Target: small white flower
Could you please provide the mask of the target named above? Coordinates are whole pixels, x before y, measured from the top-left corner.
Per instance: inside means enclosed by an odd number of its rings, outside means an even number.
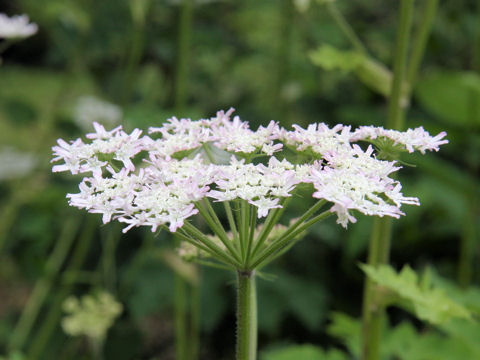
[[[257,214],[258,218],[264,217],[268,215],[269,210],[275,208],[282,208],[280,207],[282,206],[278,205],[279,198],[272,199],[261,197],[260,199],[256,200],[250,200],[249,203],[257,207],[258,209]]]
[[[38,30],[38,26],[34,23],[29,23],[29,19],[27,15],[18,15],[10,17],[3,13],[0,13],[0,38],[7,39],[16,39],[25,38],[34,35]]]

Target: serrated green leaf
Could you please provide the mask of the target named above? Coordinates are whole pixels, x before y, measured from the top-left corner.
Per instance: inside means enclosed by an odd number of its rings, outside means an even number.
[[[471,314],[468,309],[452,300],[442,289],[423,285],[417,274],[407,264],[398,274],[390,265],[381,265],[377,267],[366,265],[359,265],[362,269],[372,281],[385,288],[400,298],[396,303],[409,311],[413,310],[413,312],[419,319],[430,322],[435,325],[441,325],[454,318],[471,319]]]
[[[331,322],[327,329],[327,333],[331,336],[335,337],[341,340],[352,354],[356,357],[360,357],[361,347],[361,324],[359,320],[342,313],[337,312],[333,312],[330,317]]]

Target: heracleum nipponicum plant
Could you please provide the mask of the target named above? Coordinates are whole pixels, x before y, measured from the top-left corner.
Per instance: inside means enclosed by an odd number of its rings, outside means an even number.
[[[237,360],[256,359],[257,316],[256,310],[255,271],[265,266],[295,243],[308,228],[331,215],[335,215],[337,223],[346,228],[348,223],[355,223],[357,214],[398,217],[404,214],[400,208],[402,204],[420,205],[418,198],[403,196],[400,182],[389,176],[401,167],[383,155],[403,151],[417,151],[438,150],[440,145],[447,143],[444,132],[432,137],[422,127],[401,132],[370,126],[361,127],[355,130],[340,124],[331,128],[322,123],[310,125],[305,129],[295,124],[290,131],[281,127],[274,121],[253,131],[237,115],[231,119],[233,110],[217,112],[215,117],[196,121],[172,118],[161,126],[149,128],[149,137],[137,129],[128,135],[120,126],[108,132],[102,125],[94,123],[95,132],[86,135],[88,142],[78,139],[69,143],[59,138],[52,162],[63,162],[52,167],[54,172],[69,171],[73,174],[84,174],[78,193],[66,195],[71,206],[102,214],[104,223],[116,220],[125,224],[124,233],[133,227],[148,226],[153,231],[164,229],[175,233],[184,243],[180,252],[189,257],[202,257],[202,263],[228,268],[237,273]],[[287,226],[280,225],[281,216],[291,198],[307,193],[318,201]],[[206,234],[199,230],[190,219],[198,213],[205,221],[212,233]],[[223,203],[220,215],[218,205],[212,203]]]

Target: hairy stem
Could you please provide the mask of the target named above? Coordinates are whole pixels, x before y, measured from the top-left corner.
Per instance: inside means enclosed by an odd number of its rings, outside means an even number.
[[[237,333],[236,356],[236,360],[256,360],[257,336],[257,306],[256,293],[255,270],[248,272],[237,271]]]

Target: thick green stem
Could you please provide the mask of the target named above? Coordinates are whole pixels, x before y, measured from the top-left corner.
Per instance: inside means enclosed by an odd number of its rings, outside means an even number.
[[[394,58],[394,72],[386,127],[401,131],[404,126],[404,114],[409,101],[409,95],[404,90],[409,40],[411,36],[411,28],[414,0],[402,0],[401,5],[399,25],[396,42]],[[375,298],[375,285],[367,278],[364,292],[362,322],[362,360],[380,360],[381,329],[385,316],[385,309]],[[382,218],[375,218],[370,243],[368,261],[369,265],[377,266],[388,262],[390,247],[392,222],[391,218],[386,217]],[[426,39],[417,39],[415,58],[411,64],[411,74],[415,76],[418,64],[420,64]],[[422,37],[427,36],[421,30],[418,35]],[[427,25],[428,30],[432,27]]]
[[[256,360],[257,340],[257,304],[256,295],[255,270],[252,271],[245,272],[239,271],[237,273],[237,333],[236,356],[236,360]]]
[[[375,285],[371,280],[367,278],[364,290],[362,327],[362,359],[367,360],[378,360],[380,355],[379,351],[381,338],[381,328],[385,312],[377,303],[375,299]],[[375,217],[370,241],[368,259],[368,264],[372,266],[388,263],[392,221],[390,218],[381,218]]]
[[[36,283],[31,295],[13,332],[10,342],[10,349],[22,349],[23,346],[38,316],[40,310],[52,287],[55,277],[58,273],[70,249],[78,229],[78,222],[74,216],[66,220],[66,221],[52,253],[46,264],[44,276]]]

